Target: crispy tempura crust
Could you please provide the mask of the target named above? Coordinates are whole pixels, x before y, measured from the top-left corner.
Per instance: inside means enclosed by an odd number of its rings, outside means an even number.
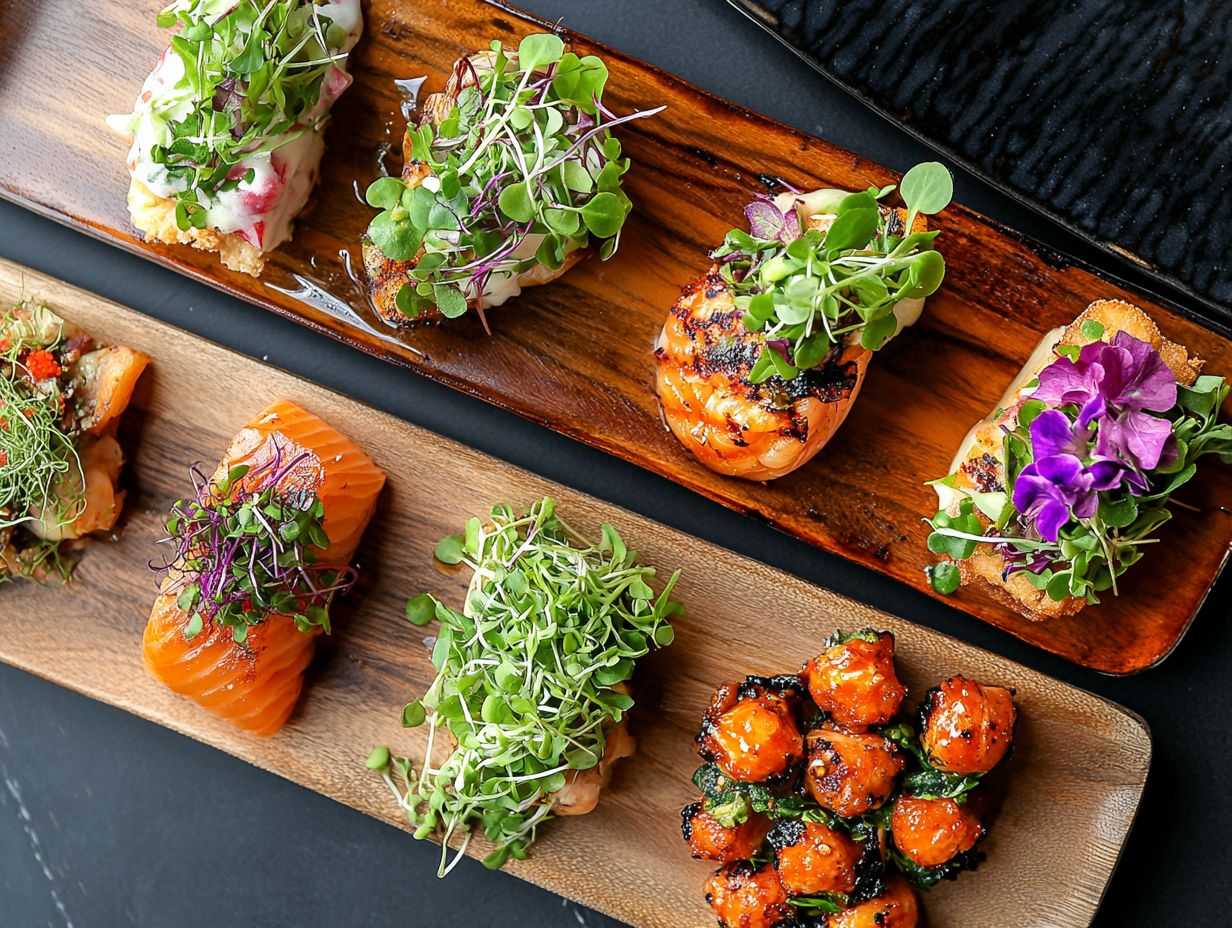
[[[203,251],[217,253],[225,267],[256,277],[260,275],[265,263],[263,255],[248,242],[234,234],[225,234],[213,229],[180,229],[175,220],[175,201],[154,195],[139,179],[131,178],[128,196],[128,206],[133,224],[144,233],[147,240],[171,244],[186,244]]]

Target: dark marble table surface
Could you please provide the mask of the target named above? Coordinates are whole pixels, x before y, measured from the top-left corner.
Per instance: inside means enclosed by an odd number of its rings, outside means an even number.
[[[0,668],[0,927],[41,926],[179,928],[407,925],[425,928],[609,926],[614,923],[511,878],[467,861],[443,884],[434,877],[436,851],[387,826],[207,747],[4,666]],[[1155,732],[1155,761],[1140,818],[1096,924],[1102,928],[1225,923],[1232,896],[1224,862],[1232,836],[1231,689],[1224,683],[1232,652],[1227,577],[1185,641],[1163,667],[1126,680],[1083,672],[873,573],[816,551],[617,460],[369,357],[6,204],[0,203],[0,254],[327,385],[490,453],[916,621],[990,649],[1127,705],[1146,717]],[[830,85],[721,0],[525,0],[523,5],[692,80],[702,87],[900,169],[931,155],[921,144]],[[960,171],[956,185],[962,201],[1097,264],[1109,261],[1083,243]]]

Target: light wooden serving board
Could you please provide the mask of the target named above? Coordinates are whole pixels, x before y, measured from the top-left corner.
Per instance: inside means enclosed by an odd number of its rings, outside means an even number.
[[[700,891],[710,867],[690,859],[679,833],[679,809],[694,798],[689,778],[698,763],[692,741],[708,696],[724,680],[795,669],[833,630],[870,624],[896,632],[902,674],[914,697],[955,671],[1016,688],[1021,717],[1015,754],[1000,776],[1006,799],[986,846],[990,859],[979,872],[925,894],[930,926],[1073,928],[1090,923],[1138,808],[1152,749],[1143,720],[1121,707],[983,651],[885,614],[543,479],[65,284],[0,259],[0,304],[25,291],[105,340],[132,345],[153,355],[120,432],[128,454],[129,504],[117,538],[88,547],[73,585],[60,591],[22,582],[0,587],[0,659],[207,743],[390,823],[404,824],[390,794],[363,761],[378,742],[411,756],[422,756],[424,731],[400,728],[400,708],[425,690],[434,675],[422,639],[433,630],[413,628],[403,620],[405,599],[427,589],[460,606],[466,577],[438,572],[430,556],[435,543],[501,498],[522,505],[550,493],[569,522],[590,533],[610,521],[649,564],[684,572],[676,593],[687,606],[671,648],[646,658],[634,679],[639,702],[631,717],[640,752],[619,767],[595,814],[550,823],[529,859],[510,868],[524,878],[637,926],[668,928],[714,925]],[[320,648],[299,711],[285,731],[268,740],[247,736],[161,688],[140,667],[141,634],[156,585],[148,567],[168,504],[188,489],[186,466],[195,461],[215,462],[235,430],[277,397],[297,401],[355,438],[389,474],[389,484],[359,554],[361,587],[335,604],[335,632]]]
[[[297,224],[294,241],[274,254],[262,280],[227,271],[213,257],[188,248],[144,244],[127,219],[126,142],[104,127],[103,117],[127,110],[168,39],[153,20],[165,0],[53,0],[0,4],[0,34],[9,39],[0,62],[0,194],[329,335],[648,468],[696,491],[935,596],[923,573],[930,561],[923,518],[935,513],[936,499],[923,481],[944,475],[966,429],[987,414],[1044,332],[1072,320],[1090,300],[1114,296],[1137,302],[1157,319],[1166,335],[1206,357],[1210,371],[1232,374],[1232,342],[1188,320],[1178,309],[1137,294],[958,205],[937,217],[949,270],[919,325],[878,355],[848,421],[827,448],[803,469],[765,486],[717,475],[696,462],[663,427],[654,390],[653,342],[682,286],[706,271],[708,252],[743,218],[741,209],[776,174],[800,188],[831,186],[859,189],[898,180],[873,162],[718,99],[624,54],[566,33],[577,52],[601,54],[612,71],[606,102],[620,113],[668,104],[665,113],[617,129],[633,164],[627,183],[635,208],[614,261],[586,260],[553,286],[535,288],[490,316],[495,334],[487,337],[474,317],[400,334],[376,318],[355,279],[359,239],[373,214],[357,197],[383,166],[396,172],[404,123],[394,79],[428,75],[425,91],[439,90],[455,59],[498,38],[509,43],[546,26],[503,4],[476,0],[369,0],[366,35],[351,57],[356,81],[336,107],[315,204]],[[1232,538],[1232,469],[1210,464],[1182,493],[1186,504],[1147,559],[1121,581],[1123,595],[1070,619],[1034,624],[978,591],[964,590],[948,602],[1017,636],[1084,665],[1112,673],[1139,671],[1166,656],[1185,632],[1227,558]],[[66,41],[64,24],[73,22],[78,41]]]

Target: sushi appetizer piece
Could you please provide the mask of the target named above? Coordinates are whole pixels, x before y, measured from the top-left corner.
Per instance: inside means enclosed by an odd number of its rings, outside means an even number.
[[[435,835],[442,840],[440,875],[445,876],[461,857],[479,827],[493,847],[484,864],[500,868],[508,858],[524,859],[541,825],[552,817],[588,814],[595,806],[617,760],[632,755],[636,746],[626,722],[635,702],[628,685],[638,659],[674,640],[670,618],[683,610],[670,596],[679,574],[673,574],[657,594],[652,587],[657,571],[643,565],[609,524],[596,542],[583,540],[558,518],[552,498],[543,498],[521,515],[506,504],[496,505],[486,523],[470,518],[463,536],[448,537],[437,546],[436,558],[447,564],[464,564],[474,571],[462,613],[423,593],[408,603],[407,619],[418,626],[440,621],[430,657],[439,674],[426,694],[405,707],[401,721],[408,727],[429,724],[427,755],[417,773],[407,758],[391,757],[388,747],[375,748],[367,766],[381,772],[420,839]],[[457,856],[447,864],[448,845],[455,837],[462,840]],[[449,753],[438,750],[447,737]]]
[[[78,550],[89,535],[108,531],[117,523],[125,493],[117,487],[124,456],[116,437],[117,426],[149,357],[131,348],[100,343],[35,300],[26,300],[0,311],[0,583],[14,577],[68,580]]]
[[[267,253],[290,238],[293,220],[303,209],[317,181],[330,108],[352,82],[345,63],[362,30],[361,0],[234,0],[175,0],[157,16],[160,27],[177,30],[140,92],[131,114],[110,117],[107,124],[134,137],[127,164],[131,175],[128,202],[132,222],[152,241],[185,244],[218,254],[225,267],[259,276]]]
[[[656,345],[658,395],[666,422],[681,443],[702,463],[721,474],[762,481],[784,476],[809,461],[839,428],[856,398],[873,353],[920,316],[924,299],[938,289],[944,274],[944,259],[933,247],[938,231],[928,231],[924,216],[942,211],[952,198],[952,179],[943,165],[926,162],[906,173],[899,188],[906,209],[882,204],[894,186],[855,193],[830,189],[758,199],[745,209],[750,231],[732,230],[711,257],[714,262],[706,276],[689,284],[669,313]]]
[[[539,34],[523,38],[515,51],[494,40],[489,48],[458,60],[443,91],[429,96],[404,135],[402,177],[381,177],[367,189],[367,202],[382,211],[372,219],[362,247],[371,300],[379,315],[396,325],[463,315],[469,307],[479,311],[502,304],[529,286],[548,283],[565,273],[595,242],[604,261],[615,253],[631,203],[622,188],[622,177],[630,167],[610,129],[623,123],[659,113],[663,108],[616,117],[601,101],[609,72],[600,58],[569,53],[557,35]]]
[[[962,443],[946,477],[933,481],[940,503],[928,541],[930,549],[951,559],[931,568],[932,583],[940,592],[951,593],[962,583],[979,585],[1027,617],[1038,620],[1074,615],[1106,591],[1117,592],[1119,577],[1149,551],[1161,526],[1171,518],[1172,495],[1194,475],[1199,457],[1213,453],[1232,463],[1232,426],[1217,420],[1229,388],[1223,376],[1202,375],[1202,362],[1162,335],[1153,321],[1138,308],[1122,301],[1102,300],[1091,304],[1070,326],[1048,333],[988,419],[976,424]]]
[[[682,833],[694,857],[722,864],[705,885],[706,898],[724,928],[915,928],[922,917],[914,886],[926,887],[976,868],[984,856],[976,848],[988,830],[979,788],[982,778],[1006,757],[1012,745],[1016,711],[1010,690],[955,676],[926,693],[914,719],[904,711],[906,692],[896,673],[893,634],[865,628],[853,634],[836,633],[799,674],[755,678],[719,687],[705,715],[697,742],[704,764],[693,777],[703,797],[682,810]]]
[[[319,633],[330,631],[329,606],[334,596],[353,587],[358,574],[351,560],[374,509],[386,476],[356,444],[316,416],[284,400],[267,408],[235,436],[214,473],[208,477],[197,467],[191,468],[195,494],[172,505],[165,542],[173,553],[155,568],[163,578],[144,633],[143,651],[146,670],[173,691],[194,700],[207,711],[257,735],[270,736],[282,728],[295,708]]]

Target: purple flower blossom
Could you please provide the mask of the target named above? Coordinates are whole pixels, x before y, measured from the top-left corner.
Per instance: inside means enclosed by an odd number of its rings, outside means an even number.
[[[1149,344],[1122,331],[1116,334],[1112,343],[1094,342],[1083,347],[1077,361],[1061,356],[1039,374],[1039,386],[1031,396],[1051,405],[1077,405],[1081,407],[1078,422],[1084,426],[1111,410],[1118,413],[1150,410],[1165,413],[1177,403],[1177,388],[1175,378],[1156,350]]]
[[[1031,423],[1030,432],[1032,440],[1033,456],[1038,459],[1064,454],[1084,458],[1089,455],[1092,430],[1081,426],[1076,426],[1065,413],[1054,409],[1042,411]]]
[[[1043,539],[1056,543],[1061,528],[1072,518],[1087,519],[1094,515],[1098,506],[1097,491],[1118,486],[1122,476],[1122,467],[1115,461],[1097,460],[1087,466],[1074,454],[1059,454],[1037,459],[1022,470],[1014,483],[1013,500],[1015,508],[1031,521]]]
[[[1083,347],[1076,361],[1062,356],[1041,372],[1038,387],[1031,397],[1056,406],[1078,405],[1077,427],[1080,431],[1097,422],[1096,455],[1124,462],[1131,473],[1130,486],[1137,493],[1148,488],[1144,472],[1175,460],[1177,450],[1170,421],[1151,414],[1170,411],[1177,403],[1177,387],[1174,375],[1151,345],[1122,331],[1117,333],[1111,344],[1096,341]],[[1045,456],[1037,448],[1036,457]]]

